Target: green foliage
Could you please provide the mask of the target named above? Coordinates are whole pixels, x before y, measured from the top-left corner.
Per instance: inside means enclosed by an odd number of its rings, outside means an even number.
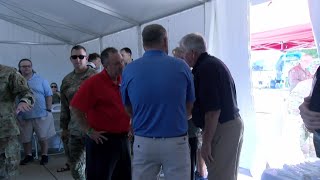
[[[291,50],[287,51],[288,53],[301,52],[302,52],[306,54],[310,55],[314,58],[318,58],[319,56],[317,50],[318,49],[301,49],[299,50]]]

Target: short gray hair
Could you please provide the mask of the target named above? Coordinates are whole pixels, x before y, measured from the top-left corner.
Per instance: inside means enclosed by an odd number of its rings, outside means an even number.
[[[180,42],[180,47],[181,47],[185,50],[190,51],[188,50],[193,50],[199,53],[202,53],[207,51],[206,48],[206,43],[202,35],[197,33],[190,33],[192,34],[188,34],[183,37]]]
[[[152,46],[161,44],[163,39],[166,35],[166,31],[164,27],[158,24],[150,24],[152,25],[148,25],[144,28],[142,33],[143,43],[144,46],[152,47]]]

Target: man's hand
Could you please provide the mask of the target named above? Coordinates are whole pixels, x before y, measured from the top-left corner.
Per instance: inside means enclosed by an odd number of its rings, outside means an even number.
[[[207,164],[212,163],[214,159],[213,158],[211,154],[211,144],[204,143],[201,148],[200,153],[201,151],[201,155],[204,160]]]
[[[128,140],[131,141],[133,140],[134,135],[132,130],[131,129],[128,133]]]
[[[299,107],[301,118],[302,118],[305,125],[305,126],[309,131],[314,132],[314,130],[319,129],[320,129],[320,113],[318,112],[313,111],[309,110],[310,98],[311,97],[306,97],[304,100],[304,101]]]
[[[98,144],[101,144],[99,143],[103,144],[103,140],[107,141],[109,139],[105,137],[101,134],[106,133],[103,131],[96,131],[92,129],[92,131],[87,133],[88,136]]]
[[[18,113],[23,112],[30,111],[33,107],[33,106],[25,102],[21,102],[17,105],[16,114],[20,114]]]

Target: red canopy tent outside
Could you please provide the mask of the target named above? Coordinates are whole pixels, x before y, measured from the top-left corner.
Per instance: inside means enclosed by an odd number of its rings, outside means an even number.
[[[251,34],[251,50],[255,51],[256,50],[278,50],[285,51],[290,49],[309,48],[315,47],[314,39],[311,24],[305,24],[301,25],[298,25],[279,29],[262,32],[255,33]]]

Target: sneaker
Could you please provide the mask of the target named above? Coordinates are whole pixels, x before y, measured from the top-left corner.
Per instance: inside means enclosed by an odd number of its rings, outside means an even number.
[[[40,165],[46,165],[48,162],[48,156],[46,155],[42,155],[40,163]]]
[[[20,165],[24,165],[28,164],[28,163],[33,161],[34,159],[32,155],[26,155],[24,159],[20,161]]]

